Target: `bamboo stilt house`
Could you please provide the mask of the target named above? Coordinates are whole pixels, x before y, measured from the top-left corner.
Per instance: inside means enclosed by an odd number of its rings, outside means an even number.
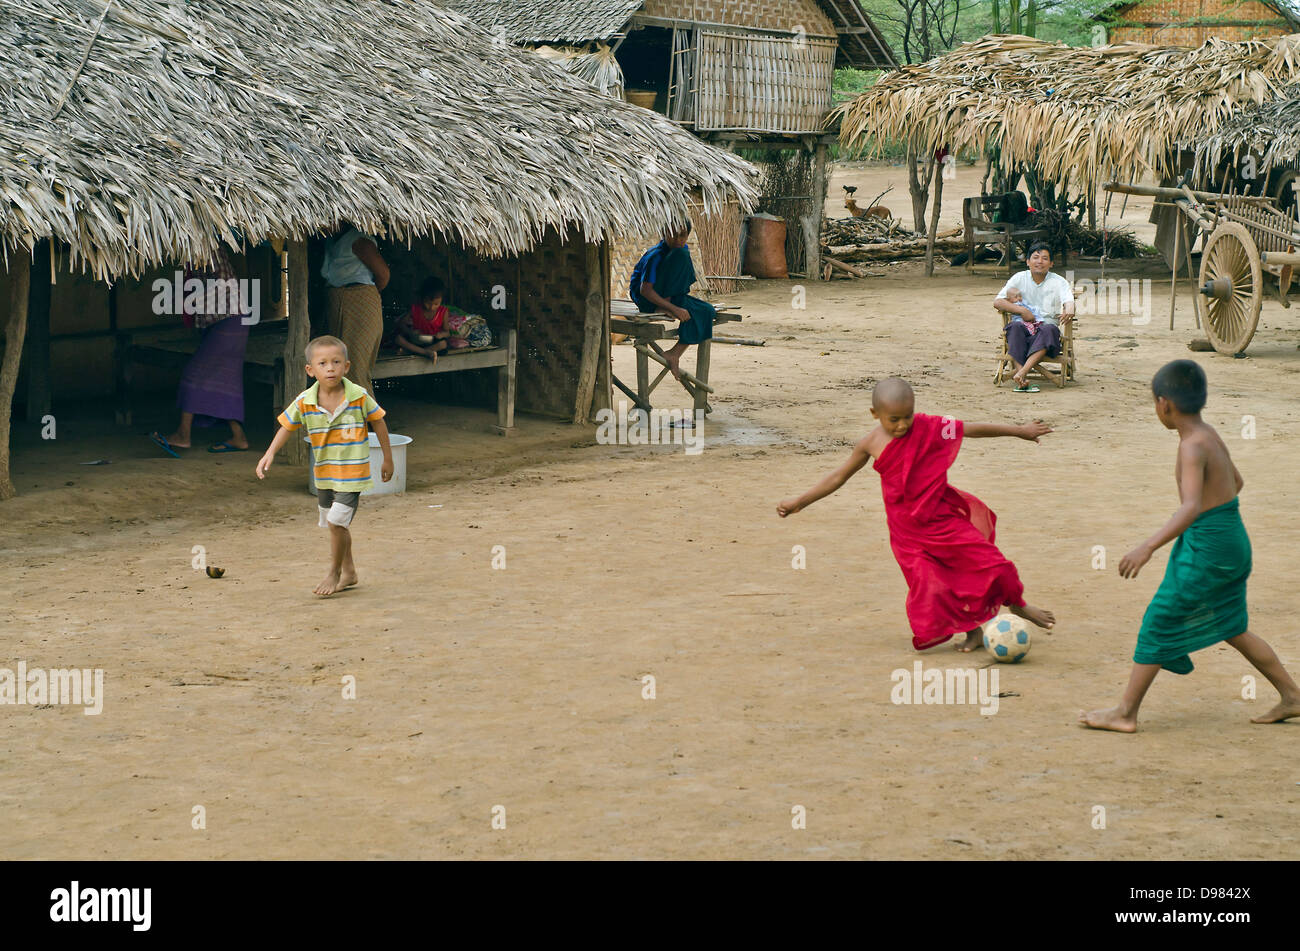
[[[350,223],[448,263],[449,271],[507,287],[520,336],[519,405],[584,418],[588,408],[574,401],[598,361],[599,330],[583,324],[609,315],[602,265],[610,240],[627,231],[659,231],[688,217],[692,193],[707,209],[756,202],[755,169],[659,116],[606,96],[557,67],[499,41],[473,22],[426,0],[345,0],[176,3],[165,0],[0,0],[0,239],[8,276],[0,296],[6,342],[0,380],[0,493],[8,486],[8,425],[30,302],[43,295],[47,312],[31,316],[42,345],[26,357],[28,375],[49,377],[51,359],[59,362],[59,337],[49,342],[50,273],[31,273],[32,293],[18,292],[32,249],[116,287],[188,260],[206,261],[221,242],[234,249],[287,238],[290,250],[290,344],[309,333],[307,243]],[[158,321],[114,306],[87,308],[103,328],[78,332],[78,347],[96,332],[108,340],[129,321]]]
[[[815,235],[808,250],[816,259],[826,185],[826,147],[834,138],[825,125],[831,106],[835,66],[890,70],[898,65],[894,55],[859,0],[539,0],[527,4],[511,0],[445,0],[450,6],[474,18],[505,41],[529,47],[561,43],[568,51],[544,50],[602,87],[661,113],[703,139],[730,147],[814,153],[818,174],[812,190],[787,216],[793,233]],[[739,246],[714,247],[698,242],[711,274],[739,274]],[[625,283],[630,264],[651,234],[620,248],[615,286]],[[723,220],[699,230],[720,237],[739,233],[733,210]],[[813,274],[821,270],[814,259],[809,269]]]
[[[1300,77],[1300,34],[1234,43],[1212,39],[1196,49],[1131,43],[1099,47],[1070,47],[1020,36],[991,36],[963,45],[944,56],[885,75],[873,88],[839,108],[842,143],[860,149],[890,139],[912,141],[922,151],[943,148],[982,150],[987,144],[999,145],[1004,166],[1020,162],[1035,168],[1044,178],[1086,191],[1115,176],[1126,178],[1163,177],[1180,171],[1179,145],[1202,139],[1244,107],[1274,97],[1283,86]]]

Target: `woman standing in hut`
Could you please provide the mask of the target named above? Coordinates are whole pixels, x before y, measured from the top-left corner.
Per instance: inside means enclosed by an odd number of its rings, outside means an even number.
[[[371,375],[383,333],[382,305],[380,293],[389,282],[389,268],[379,252],[375,240],[354,227],[350,227],[328,245],[321,273],[329,287],[328,332],[345,343],[351,364],[350,379],[373,395]]]
[[[225,250],[219,247],[212,262],[204,268],[187,267],[185,275],[186,287],[193,278],[203,282],[206,291],[192,303],[187,297],[185,323],[202,331],[199,347],[183,369],[176,402],[182,414],[177,429],[165,438],[155,431],[149,437],[161,448],[175,457],[175,448],[189,448],[192,444],[192,425],[211,426],[223,421],[227,423],[231,434],[229,439],[209,447],[208,452],[219,453],[246,451],[249,445],[242,423],[244,416],[243,372],[249,325],[245,320],[243,300],[231,261]]]

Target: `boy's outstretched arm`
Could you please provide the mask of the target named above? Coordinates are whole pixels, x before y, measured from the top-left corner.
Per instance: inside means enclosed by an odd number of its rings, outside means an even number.
[[[287,442],[291,435],[291,431],[281,426],[278,430],[265,454],[259,461],[256,467],[256,473],[259,479],[264,479],[266,471],[270,468],[276,454]]]
[[[845,463],[828,475],[807,492],[800,496],[784,500],[778,504],[777,510],[779,517],[785,517],[801,510],[816,501],[836,491],[867,464],[871,457],[866,447],[867,440],[864,436],[856,445]]]
[[[1124,556],[1120,563],[1119,572],[1122,578],[1134,578],[1156,550],[1178,537],[1193,523],[1200,513],[1206,464],[1206,451],[1203,446],[1180,443],[1178,460],[1180,493],[1182,504],[1159,531]]]
[[[1038,442],[1039,438],[1054,431],[1039,419],[1027,424],[973,423],[965,423],[964,428],[964,437],[971,438],[1011,436]]]
[[[394,473],[394,463],[391,451],[389,431],[385,420],[381,418],[370,422],[371,429],[375,432],[382,454],[381,477],[383,482],[390,481]]]

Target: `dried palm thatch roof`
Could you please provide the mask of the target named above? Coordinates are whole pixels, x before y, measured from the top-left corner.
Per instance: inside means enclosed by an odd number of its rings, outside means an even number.
[[[1222,158],[1230,158],[1235,162],[1239,156],[1251,153],[1261,158],[1257,171],[1262,175],[1277,165],[1293,164],[1300,155],[1300,83],[1283,90],[1277,98],[1245,108],[1222,123],[1209,136],[1187,145],[1196,149],[1195,171],[1198,177],[1219,167]]]
[[[445,5],[475,19],[495,34],[519,44],[556,43],[581,43],[608,39],[623,30],[635,14],[642,10],[646,0],[441,0]],[[897,66],[897,59],[859,0],[815,0],[839,34],[838,65],[865,69],[889,69]],[[701,23],[737,22],[736,17],[722,17],[718,9],[737,0],[714,0],[680,10],[683,23],[689,17]]]
[[[56,237],[100,279],[186,258],[207,259],[219,242],[314,234],[346,222],[399,239],[438,231],[488,254],[514,253],[530,247],[550,226],[579,225],[590,239],[655,231],[686,218],[689,189],[697,187],[710,208],[737,194],[748,208],[756,201],[755,170],[740,159],[700,141],[662,117],[615,100],[538,57],[499,43],[473,23],[425,0],[203,0],[0,0],[0,245],[10,248]]]
[[[503,35],[511,43],[561,42],[574,43],[607,39],[621,29],[635,12],[643,6],[644,0],[444,0],[445,5],[475,19],[494,34]]]
[[[1174,172],[1177,144],[1202,138],[1245,105],[1266,100],[1292,79],[1300,78],[1300,33],[1239,43],[1212,39],[1196,49],[1131,43],[1093,48],[1070,47],[1019,36],[991,36],[966,44],[939,58],[887,74],[870,90],[836,110],[831,119],[842,118],[841,139],[847,145],[862,147],[888,139],[910,140],[922,150],[944,148],[982,148],[989,143],[1000,145],[1003,162],[1029,163],[1050,179],[1090,187],[1112,175],[1137,178]]]

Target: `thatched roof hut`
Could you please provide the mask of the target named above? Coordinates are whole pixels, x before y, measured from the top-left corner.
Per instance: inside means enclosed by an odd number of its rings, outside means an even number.
[[[688,190],[699,187],[707,204],[754,198],[749,164],[702,143],[663,118],[605,97],[546,62],[501,43],[467,19],[424,0],[376,0],[368,3],[213,0],[199,4],[133,0],[44,0],[39,4],[0,0],[0,243],[11,249],[51,237],[70,246],[75,257],[104,279],[169,261],[208,256],[218,239],[305,236],[347,221],[400,238],[440,231],[488,254],[515,253],[530,247],[550,227],[579,226],[592,241],[623,231],[656,230],[687,215]]]
[[[1220,124],[1210,135],[1187,145],[1196,150],[1196,169],[1198,174],[1216,169],[1225,158],[1235,161],[1250,153],[1259,159],[1257,171],[1262,174],[1281,166],[1294,165],[1300,157],[1300,84],[1295,84],[1281,91],[1277,97],[1243,109]]]
[[[991,36],[963,45],[942,57],[883,76],[874,88],[841,107],[841,140],[857,148],[890,139],[912,141],[921,151],[944,147],[981,149],[990,142],[1000,145],[1004,163],[1027,163],[1049,179],[1088,189],[1110,177],[1162,176],[1176,171],[1178,145],[1204,137],[1246,105],[1267,100],[1300,74],[1300,34],[1236,43],[1212,39],[1196,49],[1135,44],[1079,48],[1017,36]]]
[[[155,267],[208,258],[220,242],[248,247],[288,238],[290,307],[283,362],[287,396],[300,381],[292,372],[310,331],[308,242],[349,222],[394,242],[412,243],[414,258],[457,278],[469,297],[497,285],[508,288],[520,347],[519,406],[580,421],[600,399],[601,327],[608,317],[608,244],[616,234],[654,232],[687,219],[693,207],[752,207],[758,198],[753,166],[684,132],[668,119],[605,96],[561,69],[499,40],[468,19],[426,0],[285,0],[177,2],[167,0],[0,0],[0,250],[4,255],[10,307],[0,310],[0,499],[8,493],[8,426],[30,299],[43,301],[31,321],[34,345],[28,348],[28,419],[38,418],[51,393],[50,285],[46,271],[28,266],[32,249],[120,287]],[[156,317],[117,308],[79,313],[78,344],[103,346],[94,359],[107,363],[113,345]]]
[[[837,64],[862,69],[887,69],[897,66],[896,57],[859,0],[535,0],[526,4],[513,0],[443,0],[447,6],[473,17],[511,42],[525,44],[556,43],[576,44],[607,40],[636,26],[670,23],[694,23],[788,33],[800,28],[810,36],[827,35],[839,38]]]

